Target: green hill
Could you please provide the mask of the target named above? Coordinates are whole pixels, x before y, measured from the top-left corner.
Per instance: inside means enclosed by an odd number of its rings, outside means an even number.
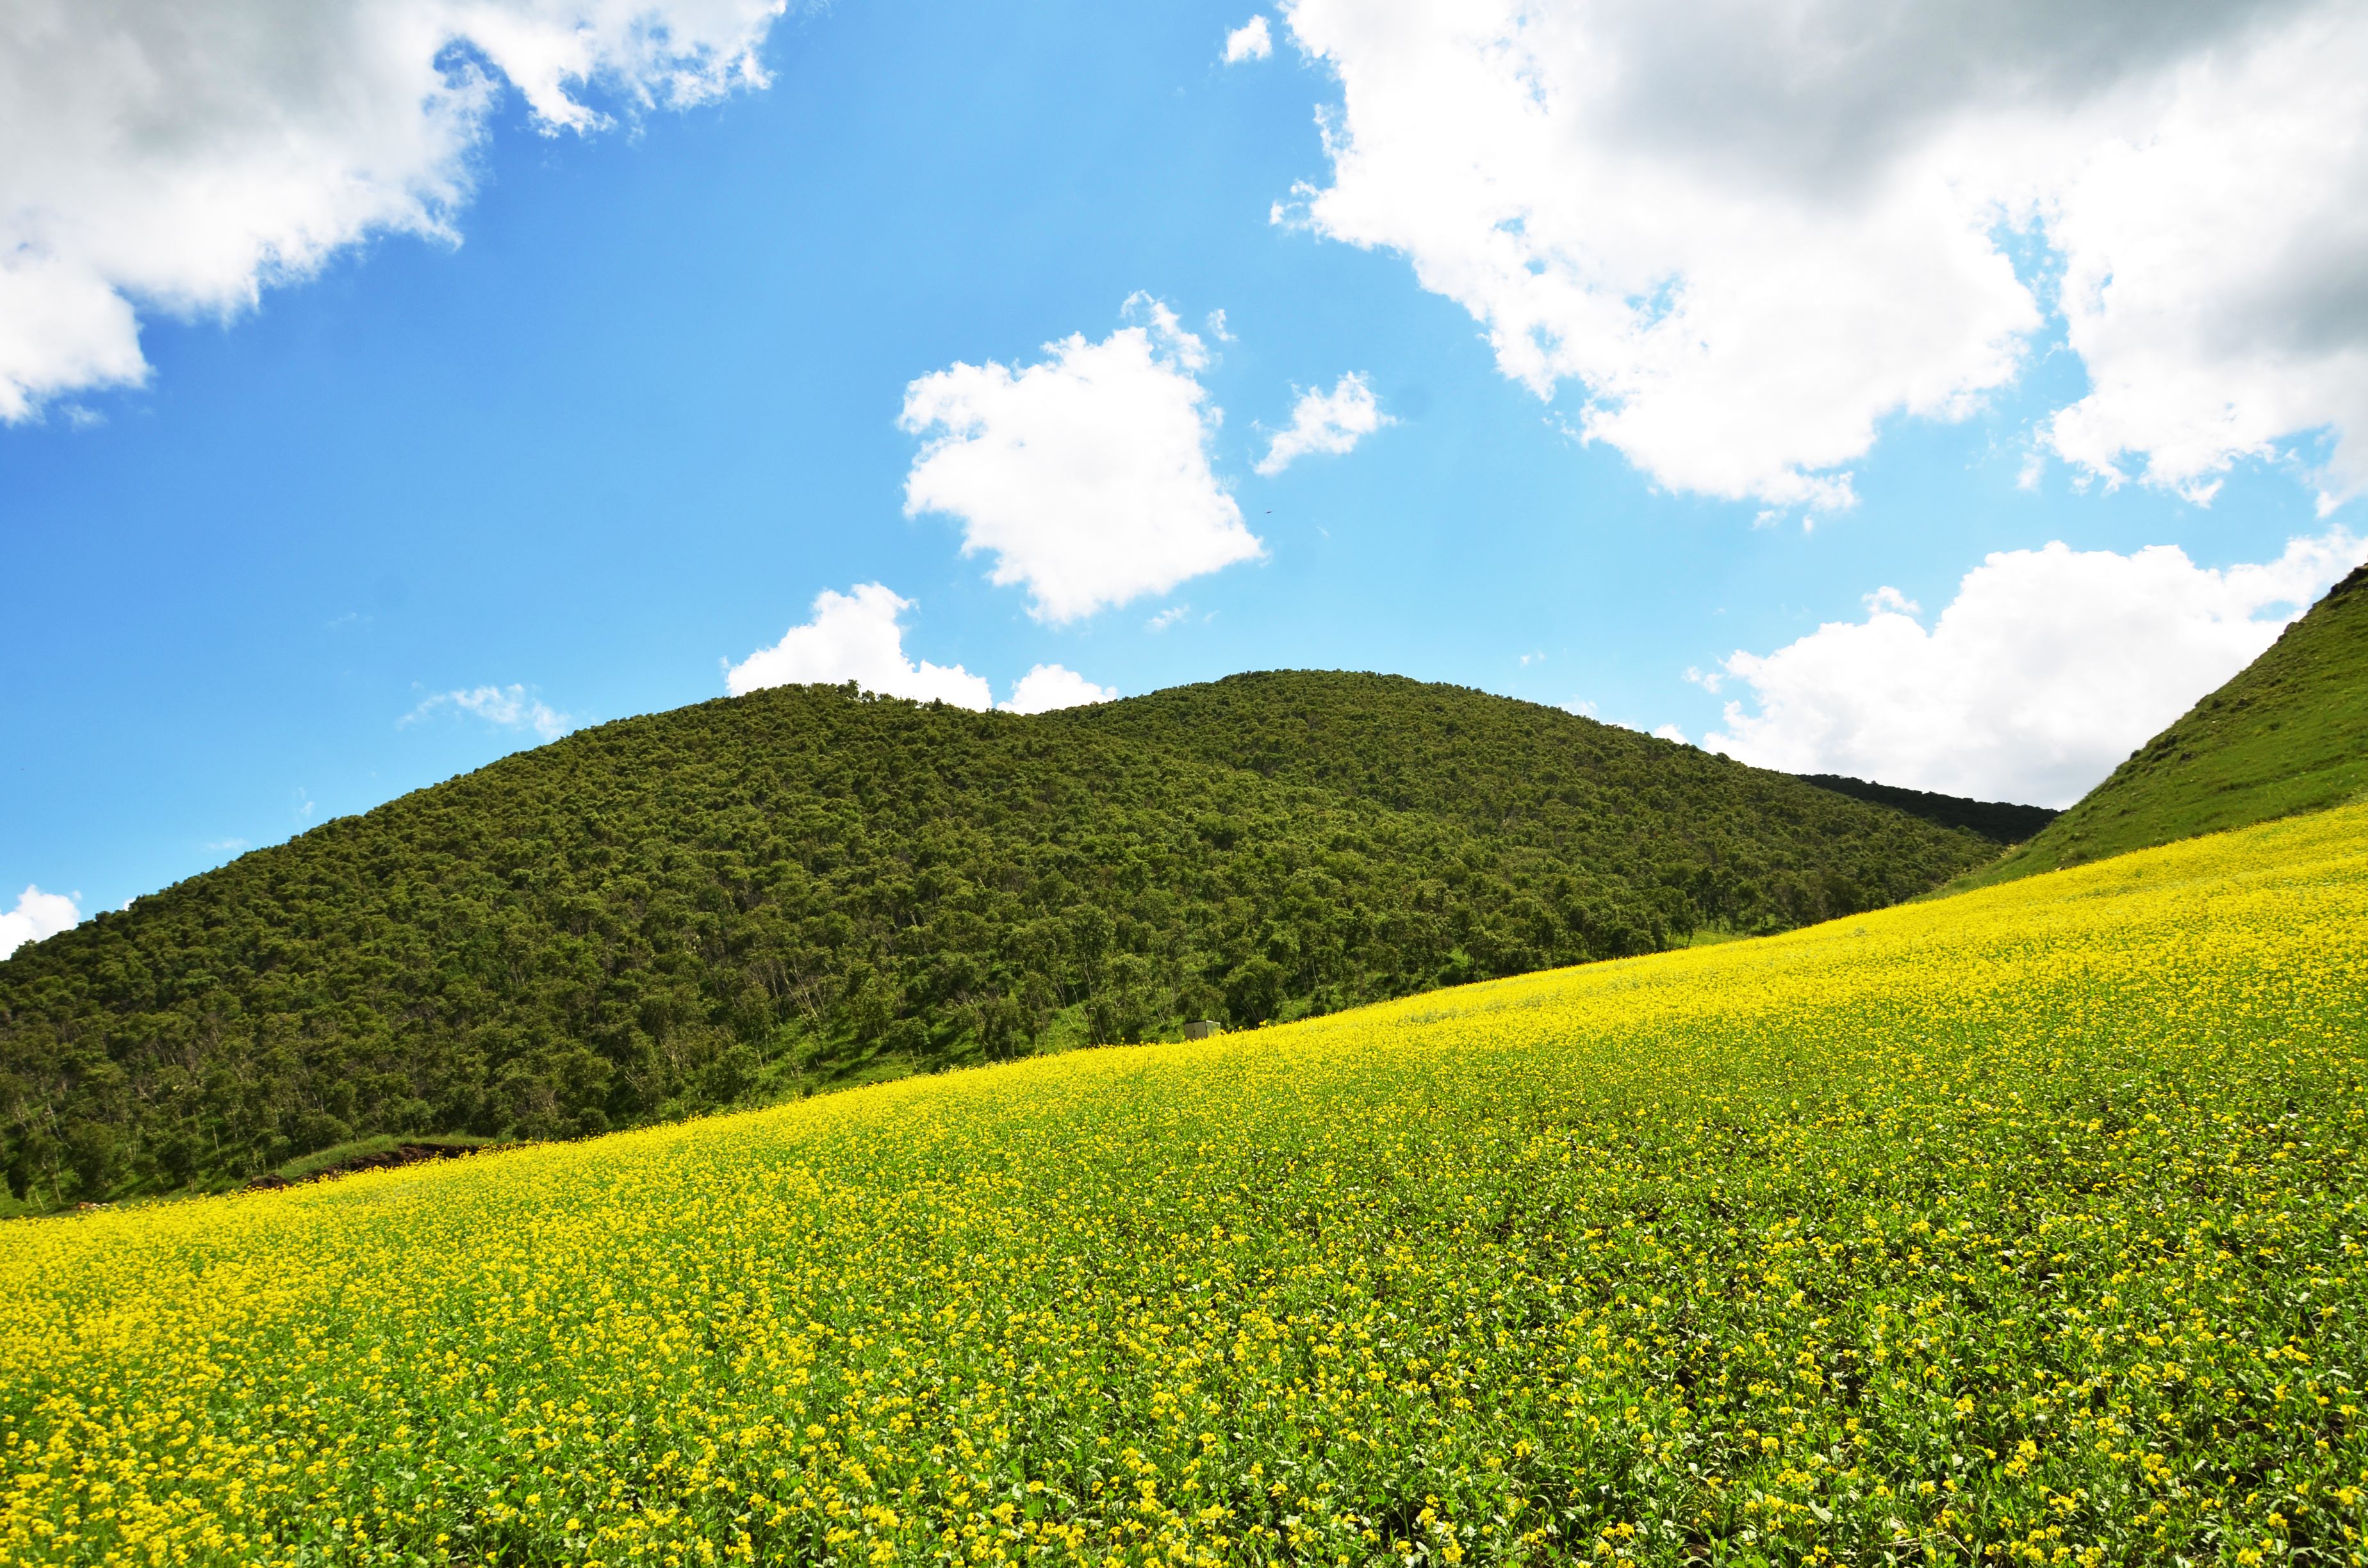
[[[784,688],[601,726],[311,832],[21,950],[0,967],[0,1148],[12,1190],[39,1203],[225,1183],[370,1135],[571,1136],[843,1084],[1088,1043],[1172,1037],[1192,1017],[1251,1026],[1488,976],[1677,946],[1702,928],[1774,930],[1900,901],[1981,861],[1994,847],[1976,836],[1629,731],[1464,689],[1360,675],[1257,675],[1033,719],[919,705],[830,687]]]
[[[1964,828],[1999,844],[2013,845],[2029,840],[2062,813],[2051,808],[2006,802],[1975,801],[1838,775],[1815,774],[1800,776],[1807,782],[1862,800],[1879,802],[1944,826]]]
[[[2284,816],[2326,809],[2359,798],[2368,788],[2368,565],[2347,575],[2257,660],[2132,756],[2112,776],[2023,846],[1955,885],[1980,886]]]

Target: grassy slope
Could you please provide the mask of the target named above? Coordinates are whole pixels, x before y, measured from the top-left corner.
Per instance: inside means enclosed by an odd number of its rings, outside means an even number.
[[[2317,814],[1770,938],[1496,982],[1210,1042],[1080,1053],[865,1090],[757,1114],[235,1199],[0,1226],[0,1416],[15,1473],[0,1502],[0,1562],[95,1562],[139,1532],[158,1560],[607,1562],[801,1561],[1222,1561],[2229,1562],[2340,1561],[2368,1516],[2368,1427],[2353,1381],[2368,1348],[2358,1249],[2368,1015],[2368,808]]]
[[[341,1166],[357,1165],[374,1156],[383,1156],[406,1144],[440,1149],[493,1149],[504,1146],[491,1140],[462,1135],[448,1135],[428,1139],[402,1139],[383,1134],[333,1146],[287,1163],[272,1174],[288,1182],[307,1180]]]
[[[2368,566],[2352,572],[2251,665],[2131,756],[2109,778],[2022,846],[1955,884],[1974,888],[2254,823],[2328,808],[2360,797],[2368,788]]]
[[[835,688],[782,689],[602,726],[261,851],[24,950],[0,966],[0,1159],[13,1190],[48,1202],[233,1182],[315,1151],[370,1135],[570,1136],[1070,1043],[1158,1038],[1209,1015],[1241,1024],[1319,1012],[1449,983],[1666,947],[1703,926],[1772,929],[1911,896],[1984,858],[1979,839],[1635,733],[1477,692],[1376,677],[1271,675],[1035,720],[855,699]],[[1283,744],[1314,713],[1344,744]]]

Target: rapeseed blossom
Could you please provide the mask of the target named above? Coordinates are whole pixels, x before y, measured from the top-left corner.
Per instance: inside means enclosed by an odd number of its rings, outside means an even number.
[[[684,1568],[736,1561],[1080,1563],[1910,1561],[2015,1563],[2356,1562],[2368,1486],[2362,1403],[2363,1068],[2368,1068],[2368,810],[2355,807],[1758,941],[1534,975],[1201,1043],[1092,1051],[883,1086],[762,1112],[291,1189],[0,1225],[0,1564],[585,1562]]]

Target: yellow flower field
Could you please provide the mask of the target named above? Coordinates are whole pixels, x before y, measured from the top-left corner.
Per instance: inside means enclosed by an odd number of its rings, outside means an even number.
[[[2368,809],[2350,808],[1775,937],[1506,981],[1203,1044],[1105,1050],[904,1083],[727,1119],[259,1194],[0,1224],[0,1562],[2359,1562],[2368,1507],[2362,1290],[2368,1021]]]

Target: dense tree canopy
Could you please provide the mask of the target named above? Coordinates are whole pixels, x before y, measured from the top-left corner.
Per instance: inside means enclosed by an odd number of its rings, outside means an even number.
[[[1811,774],[1798,776],[1810,783],[1860,799],[1885,804],[1942,825],[1965,828],[2003,846],[2023,843],[2046,828],[2061,812],[2052,808],[2009,802],[1976,801],[1874,782],[1843,775]]]
[[[37,1201],[226,1183],[364,1132],[574,1135],[838,1084],[1065,1046],[1168,1036],[1197,1017],[1245,1027],[1458,982],[1664,948],[1703,927],[1764,931],[1895,902],[1989,858],[1996,846],[1972,834],[1561,711],[1463,689],[1368,676],[1272,673],[1040,717],[973,712],[820,687],[786,687],[598,727],[256,852],[35,946],[0,965],[0,1132],[10,1187]]]

